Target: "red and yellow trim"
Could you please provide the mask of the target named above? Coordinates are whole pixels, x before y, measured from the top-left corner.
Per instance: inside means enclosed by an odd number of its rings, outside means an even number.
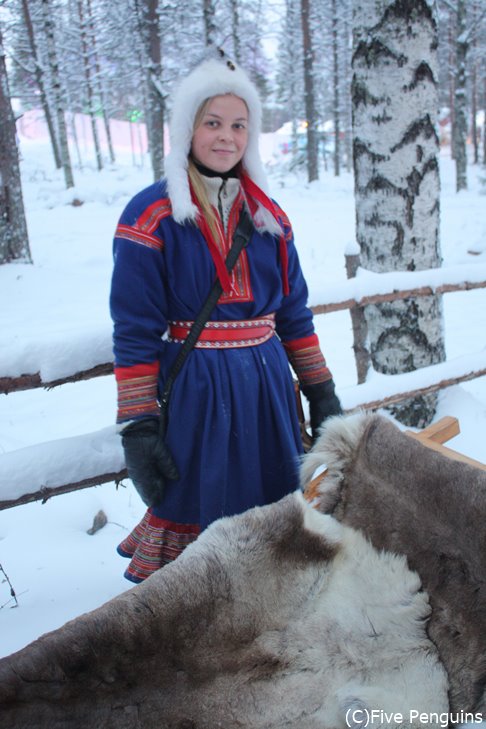
[[[146,364],[140,364],[129,367],[115,367],[114,371],[118,390],[118,402],[117,423],[123,422],[141,417],[159,416],[159,407],[157,399],[157,386],[159,366],[158,362]]]
[[[130,564],[125,572],[125,577],[133,582],[138,583],[144,580],[160,568],[177,558],[187,546],[197,538],[201,530],[199,524],[183,524],[156,517],[149,508],[141,521],[122,543],[116,549],[121,556],[131,558]]]
[[[136,221],[134,225],[129,225],[120,223],[117,227],[115,234],[116,236],[144,246],[154,250],[162,250],[164,245],[163,240],[154,233],[162,220],[171,215],[172,211],[170,200],[167,198],[158,200],[146,208]]]
[[[306,337],[284,342],[282,342],[287,354],[290,363],[301,385],[310,385],[324,382],[332,378],[332,374],[326,364],[326,361],[320,347],[318,338],[316,333]]]

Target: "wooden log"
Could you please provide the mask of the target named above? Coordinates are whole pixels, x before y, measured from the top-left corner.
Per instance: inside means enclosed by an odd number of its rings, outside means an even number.
[[[315,315],[335,312],[348,309],[353,310],[367,305],[414,297],[426,296],[443,293],[464,291],[481,288],[486,288],[486,281],[476,282],[470,282],[466,281],[459,284],[444,284],[433,287],[425,286],[423,287],[367,296],[359,300],[351,298],[335,303],[317,305],[310,307]],[[50,381],[43,382],[39,373],[28,373],[15,377],[0,376],[0,393],[8,394],[8,393],[43,387],[49,389],[64,384],[88,379],[99,376],[111,374],[113,370],[113,362],[99,364],[89,369],[81,371],[65,377]]]
[[[398,300],[454,292],[465,291],[482,288],[486,288],[486,281],[479,282],[463,282],[459,284],[442,284],[435,287],[426,286],[410,289],[390,292],[388,293],[365,296],[358,300],[351,298],[339,302],[312,306],[310,308],[315,315],[333,312],[365,306],[369,304],[376,304]]]
[[[407,399],[435,392],[448,387],[486,375],[486,368],[483,368],[455,377],[443,379],[436,383],[420,388],[408,391],[397,393],[393,395],[386,396],[381,399],[366,402],[345,411],[347,413],[351,413],[363,410],[376,410]]]
[[[53,487],[43,487],[31,493],[24,494],[16,499],[0,501],[0,511],[9,508],[32,502],[41,501],[44,505],[51,497],[95,486],[114,481],[117,486],[121,483],[123,479],[129,477],[125,468],[118,472],[114,472],[98,475],[76,482]]]
[[[13,392],[39,388],[51,389],[61,385],[91,379],[95,377],[110,375],[113,371],[113,362],[99,364],[89,369],[80,371],[71,375],[51,381],[43,382],[39,373],[29,374],[24,374],[17,377],[0,377],[0,393],[7,394]]]
[[[353,349],[355,357],[358,384],[365,382],[370,365],[371,357],[366,345],[368,333],[368,329],[364,307],[351,307],[350,312],[353,335]],[[355,254],[349,254],[345,256],[346,273],[348,279],[355,278],[360,264],[360,256]]]

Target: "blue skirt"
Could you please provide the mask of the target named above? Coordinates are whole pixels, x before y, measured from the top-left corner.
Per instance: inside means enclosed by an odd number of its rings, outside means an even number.
[[[250,508],[275,502],[299,487],[299,464],[302,446],[292,378],[287,357],[277,335],[257,346],[234,349],[194,349],[189,355],[175,382],[170,399],[166,442],[179,469],[180,478],[176,481],[168,481],[161,503],[149,509],[143,520],[118,548],[119,553],[132,559],[124,576],[137,583],[174,558],[210,524],[220,517],[238,514]],[[166,343],[161,374],[161,387],[180,345]]]

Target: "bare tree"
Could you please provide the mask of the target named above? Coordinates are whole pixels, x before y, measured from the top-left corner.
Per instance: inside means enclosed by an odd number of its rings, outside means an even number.
[[[239,6],[238,0],[230,0],[231,20],[231,31],[233,43],[233,50],[235,59],[237,63],[241,63],[241,52],[240,33]]]
[[[305,100],[307,131],[307,161],[308,181],[311,182],[319,179],[318,168],[318,124],[316,108],[314,72],[314,55],[310,16],[311,9],[310,4],[310,0],[301,0],[301,16],[303,43],[303,56]]]
[[[337,0],[332,0],[332,45],[333,67],[333,109],[334,131],[334,172],[335,176],[339,176],[340,172],[340,77],[339,54],[339,40],[338,25]]]
[[[11,105],[2,34],[0,28],[0,264],[15,260],[27,262],[31,262],[31,257],[23,201],[16,136],[15,121]]]
[[[217,44],[216,33],[215,10],[213,0],[203,0],[203,13],[205,45],[208,46]]]
[[[467,151],[466,147],[467,131],[467,104],[466,71],[467,54],[469,45],[469,38],[467,30],[467,0],[456,0],[455,74],[454,111],[453,138],[454,156],[456,167],[456,192],[467,188]]]
[[[92,57],[96,76],[95,77],[101,104],[101,109],[111,163],[115,161],[115,156],[107,110],[106,96],[104,88],[104,82],[100,65],[97,47],[98,45],[95,29],[94,15],[93,14],[91,0],[87,0],[87,9],[89,32],[89,45],[91,49]]]
[[[357,239],[361,247],[362,265],[373,271],[416,270],[439,266],[441,262],[439,240],[439,200],[438,139],[436,131],[437,95],[437,23],[430,4],[425,0],[357,0],[354,7],[353,102],[354,128],[354,157]],[[442,310],[440,297],[434,296],[425,301],[413,299],[366,307],[372,363],[375,370],[389,375],[410,371],[444,359]],[[406,424],[420,426],[427,424],[434,415],[436,396],[427,396],[397,406],[393,412]]]
[[[64,175],[66,187],[69,188],[74,186],[74,181],[68,143],[68,139],[65,116],[65,95],[62,88],[61,75],[56,47],[55,28],[50,0],[41,0],[43,12],[43,20],[52,92],[54,100],[55,116],[57,127],[57,136]]]
[[[35,77],[39,91],[41,103],[45,118],[54,157],[56,167],[60,170],[62,163],[49,101],[46,91],[46,86],[44,80],[44,68],[40,58],[37,46],[31,14],[27,0],[22,0],[22,9],[24,21],[29,40],[34,67]]]
[[[147,128],[148,142],[154,179],[158,179],[163,175],[164,165],[164,140],[165,98],[161,82],[162,74],[162,58],[160,20],[160,9],[159,0],[141,0],[140,9],[140,32],[143,43],[142,54],[143,63],[145,67],[146,94],[145,109],[145,116]]]
[[[88,33],[88,23],[85,16],[85,9],[83,4],[83,0],[78,0],[77,5],[79,20],[79,27],[83,67],[84,71],[87,100],[87,109],[90,120],[98,171],[103,168],[103,162],[95,113],[94,98],[93,65],[91,56],[92,50]]]

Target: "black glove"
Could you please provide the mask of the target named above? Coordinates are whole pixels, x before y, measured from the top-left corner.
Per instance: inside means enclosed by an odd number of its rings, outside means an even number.
[[[122,432],[122,442],[128,474],[142,499],[148,507],[155,505],[162,499],[164,491],[166,480],[179,478],[179,473],[169,450],[159,434],[159,420],[155,418],[145,418],[129,425]]]
[[[310,422],[313,440],[315,441],[319,434],[319,429],[327,417],[342,414],[342,408],[339,399],[335,393],[335,386],[333,380],[330,379],[322,383],[318,383],[301,387],[303,393],[309,402]]]

